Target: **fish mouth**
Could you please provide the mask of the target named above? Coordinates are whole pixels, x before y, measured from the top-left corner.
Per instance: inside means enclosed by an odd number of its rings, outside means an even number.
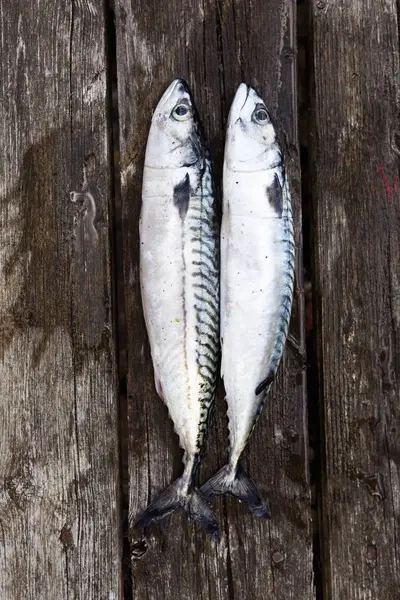
[[[188,85],[184,79],[180,78],[175,78],[169,86],[165,91],[158,104],[159,107],[163,106],[170,98],[175,92],[178,95],[188,94],[190,97],[190,93]]]
[[[238,88],[233,100],[228,119],[228,127],[233,125],[240,120],[249,120],[254,109],[258,103],[264,105],[263,101],[257,92],[254,88],[244,83],[241,83]]]
[[[241,83],[238,88],[234,97],[230,110],[228,120],[228,126],[236,122],[240,117],[241,112],[243,109],[248,99],[250,93],[251,87],[244,83]]]
[[[246,103],[249,96],[249,94],[252,88],[243,83],[241,83],[238,89],[237,93],[239,93],[239,96],[238,101],[240,101],[241,103],[242,97],[245,94],[244,100],[241,106],[240,111],[243,109]]]

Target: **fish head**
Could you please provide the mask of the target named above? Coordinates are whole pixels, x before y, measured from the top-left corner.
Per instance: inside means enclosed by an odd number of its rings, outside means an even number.
[[[181,79],[175,79],[164,93],[157,106],[153,115],[147,143],[145,165],[154,168],[172,168],[189,167],[195,164],[204,157],[204,145],[197,112],[187,83]]]
[[[257,171],[274,168],[282,163],[282,155],[272,121],[264,102],[253,88],[242,83],[236,93],[229,113],[226,137],[225,152],[225,165],[233,171]]]

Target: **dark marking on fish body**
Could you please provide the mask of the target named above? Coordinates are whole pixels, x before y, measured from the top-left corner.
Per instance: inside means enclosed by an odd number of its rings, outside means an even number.
[[[274,379],[274,375],[270,373],[267,377],[267,378],[262,381],[256,388],[255,393],[256,396],[260,395],[273,381]]]
[[[279,149],[280,161],[281,161],[280,164],[281,167],[283,180],[285,180],[286,173],[285,168],[285,162],[284,157],[281,151]]]
[[[189,173],[187,173],[183,180],[174,187],[173,195],[173,199],[174,205],[178,208],[181,219],[184,219],[187,213],[189,205],[190,195],[190,184]]]
[[[282,187],[279,180],[278,176],[275,172],[273,183],[266,189],[267,198],[271,206],[275,211],[278,217],[281,218],[283,209],[283,198]]]

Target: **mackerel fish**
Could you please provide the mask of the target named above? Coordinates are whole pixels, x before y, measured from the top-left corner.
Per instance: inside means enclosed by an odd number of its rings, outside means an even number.
[[[182,476],[149,505],[137,522],[137,526],[142,527],[169,514],[176,509],[182,508],[213,537],[218,538],[219,532],[217,520],[208,503],[194,486],[194,479],[200,460],[211,408],[214,400],[219,358],[219,235],[211,164],[198,116],[187,84],[180,78],[171,83],[159,102],[153,116],[148,138],[145,158],[140,225],[140,270],[142,301],[151,351],[157,393],[167,406],[184,452],[184,470]]]
[[[269,508],[254,483],[240,465],[239,460],[262,409],[268,391],[275,377],[286,341],[292,305],[295,253],[290,192],[285,173],[283,155],[269,114],[263,101],[252,87],[240,84],[229,113],[226,139],[223,176],[223,212],[221,234],[221,344],[222,348],[221,375],[224,381],[228,410],[230,450],[228,463],[200,489],[208,497],[225,494],[230,494],[247,503],[252,513],[269,519]]]

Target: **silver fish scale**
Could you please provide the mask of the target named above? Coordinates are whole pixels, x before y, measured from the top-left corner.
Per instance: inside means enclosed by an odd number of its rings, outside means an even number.
[[[192,266],[191,275],[194,292],[195,304],[197,343],[196,360],[202,381],[199,399],[201,410],[197,442],[199,452],[202,447],[208,423],[209,413],[214,400],[216,385],[219,356],[219,240],[218,229],[215,212],[215,199],[211,171],[211,165],[209,160],[205,160],[204,170],[196,194],[191,197],[187,217],[191,234],[192,250]]]
[[[284,252],[287,258],[286,263],[286,267],[283,279],[284,293],[282,300],[281,320],[280,322],[274,350],[270,363],[270,372],[276,373],[283,351],[286,339],[290,321],[294,280],[294,272],[295,250],[291,201],[287,182],[285,179],[284,186],[284,199],[282,215],[280,220],[282,224],[283,234],[281,241],[285,248]]]
[[[283,353],[289,327],[292,303],[292,296],[294,281],[294,270],[295,252],[293,222],[291,199],[287,181],[285,179],[284,184],[285,191],[282,215],[279,220],[282,224],[283,236],[279,243],[283,243],[285,247],[285,253],[287,256],[286,268],[283,280],[285,294],[282,298],[282,304],[281,319],[279,324],[273,353],[269,364],[268,373],[275,376]],[[249,439],[253,432],[263,408],[268,392],[272,384],[269,384],[260,396],[259,404],[257,408],[257,412],[250,432],[248,437]]]

